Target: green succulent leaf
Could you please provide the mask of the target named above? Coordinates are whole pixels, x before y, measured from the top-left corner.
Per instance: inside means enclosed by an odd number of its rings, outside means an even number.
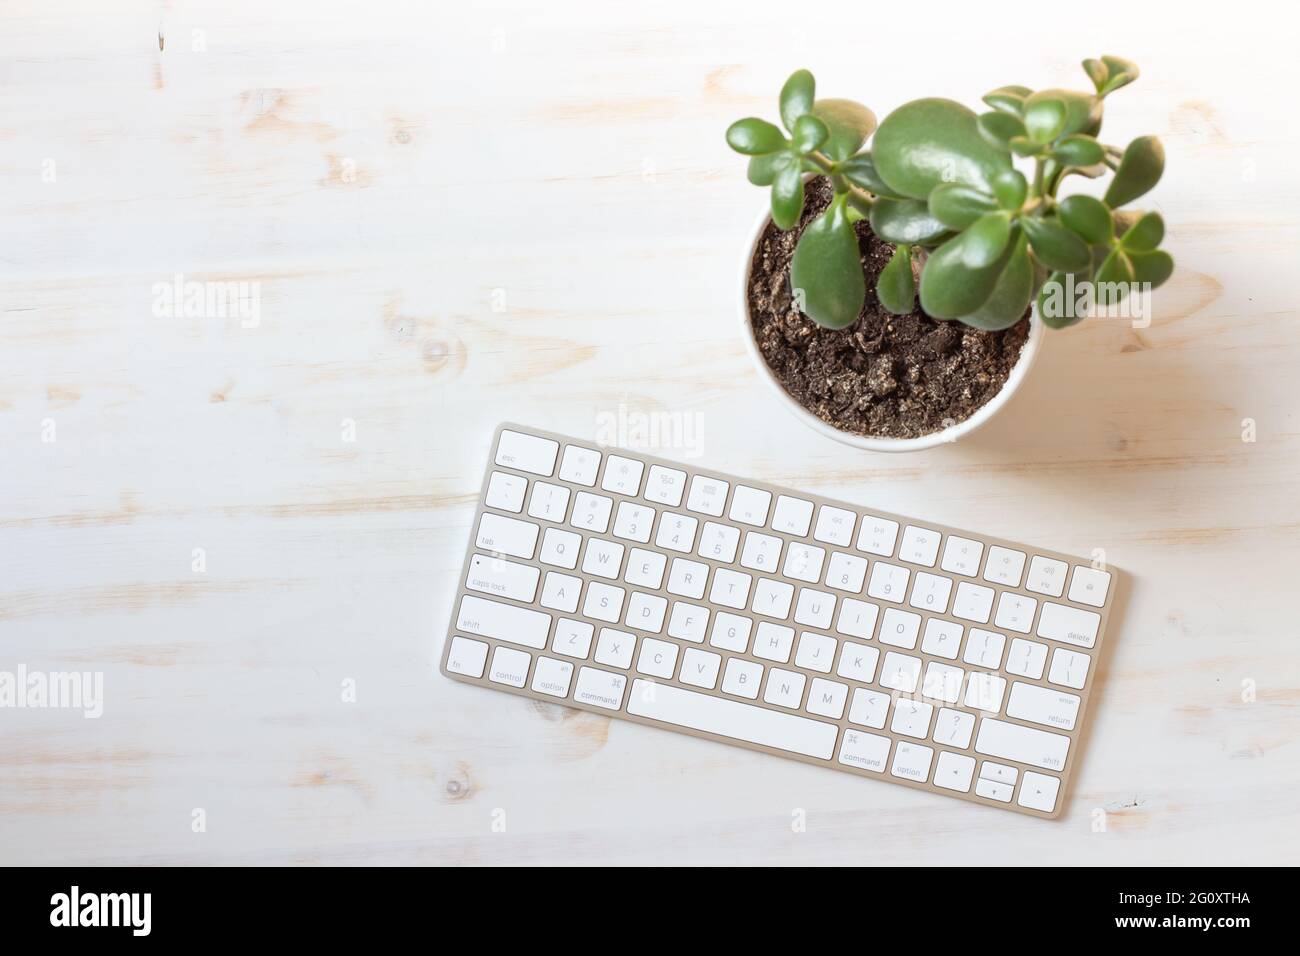
[[[1082,61],[1082,67],[1089,77],[1093,84],[1095,89],[1100,92],[1108,77],[1108,69],[1104,63],[1097,59],[1090,58]]]
[[[1026,136],[1017,136],[1010,139],[1008,144],[1012,152],[1021,157],[1028,157],[1038,155],[1046,150],[1046,145],[1035,142]]]
[[[899,199],[905,198],[893,192],[880,178],[870,153],[863,152],[839,164],[838,171],[851,183],[877,196]]]
[[[1010,138],[1027,135],[1024,122],[1015,114],[997,111],[980,114],[977,120],[977,127],[980,133],[989,144],[1000,150],[1008,150]]]
[[[1106,81],[1098,91],[1103,97],[1116,90],[1131,83],[1139,77],[1139,70],[1137,65],[1128,60],[1105,54],[1101,59],[1108,72]]]
[[[814,103],[815,83],[813,75],[806,69],[794,71],[787,80],[780,93],[779,102],[782,121],[787,130],[794,134],[796,121],[811,111]]]
[[[985,266],[997,261],[1007,246],[1010,239],[1010,216],[1002,210],[985,214],[969,227],[969,244],[967,248],[966,261],[977,268]]]
[[[1079,284],[1072,284],[1065,273],[1054,271],[1044,283],[1039,292],[1037,303],[1039,319],[1049,328],[1062,329],[1075,324],[1085,318],[1084,314],[1077,309],[1078,303],[1076,298],[1081,288]]]
[[[1123,234],[1122,244],[1129,253],[1145,253],[1155,250],[1163,239],[1165,228],[1162,217],[1157,212],[1151,212],[1144,215]]]
[[[888,242],[908,244],[930,243],[948,231],[947,225],[932,215],[925,201],[914,199],[899,200],[880,198],[873,204],[870,218],[871,228],[876,235]]]
[[[1143,195],[1156,185],[1163,172],[1165,157],[1163,147],[1159,139],[1153,136],[1144,136],[1133,140],[1125,150],[1114,178],[1107,189],[1104,199],[1108,206],[1115,208],[1126,204]]]
[[[839,162],[846,160],[858,152],[871,134],[876,130],[877,122],[875,115],[870,109],[853,101],[842,99],[825,99],[814,102],[811,113],[827,127],[829,134],[821,149],[830,159]]]
[[[829,136],[829,132],[825,124],[812,115],[803,115],[795,123],[792,138],[793,147],[801,154],[806,154],[819,148]]]
[[[936,219],[946,226],[954,230],[965,230],[984,214],[994,211],[997,207],[997,203],[993,197],[978,189],[958,183],[946,183],[936,186],[931,192],[928,201],[929,212]]]
[[[915,302],[915,280],[912,269],[910,247],[906,244],[900,244],[879,277],[876,289],[877,295],[882,305],[893,314],[904,315],[912,312]]]
[[[920,288],[920,299],[923,310],[934,319],[954,319],[977,312],[989,299],[1001,274],[1004,263],[1003,257],[985,266],[976,265],[982,258],[981,238],[968,229],[942,245],[930,255],[921,273]],[[1004,258],[1010,257],[1010,246],[1004,252]]]
[[[993,90],[982,98],[986,104],[998,110],[1019,116],[1023,111],[1026,98],[1030,96],[1032,92],[1029,88],[1017,85],[1009,85]]]
[[[803,291],[804,312],[820,325],[834,329],[848,327],[858,318],[865,300],[866,286],[856,234],[846,212],[843,197],[837,197],[826,210],[808,225],[797,244],[791,263],[791,287]]]
[[[1075,134],[1064,138],[1053,148],[1053,156],[1063,166],[1091,167],[1102,163],[1105,157],[1104,149],[1095,138],[1082,134]]]
[[[1111,250],[1097,271],[1095,279],[1096,293],[1096,300],[1099,305],[1104,306],[1117,304],[1127,297],[1136,279],[1136,275],[1132,261],[1124,250],[1117,246]]]
[[[1109,208],[1098,199],[1085,195],[1072,195],[1061,201],[1058,210],[1058,216],[1061,222],[1090,245],[1104,244],[1108,246],[1114,237],[1114,222]]]
[[[773,222],[782,230],[789,230],[797,224],[801,216],[804,202],[804,184],[803,175],[798,164],[794,162],[789,162],[777,172],[771,191],[771,206]]]
[[[1024,116],[1024,125],[1031,140],[1040,144],[1050,143],[1062,134],[1066,120],[1066,106],[1061,100],[1050,98],[1037,98],[1027,101]]]
[[[932,189],[944,182],[958,182],[988,190],[992,176],[1010,166],[1010,156],[986,142],[978,130],[975,113],[951,100],[931,98],[912,101],[896,109],[882,122],[873,142],[872,154],[879,176],[895,191],[912,198],[925,199]]]
[[[1103,108],[1101,99],[1093,95],[1071,90],[1051,89],[1036,92],[1026,99],[1025,112],[1027,126],[1029,113],[1040,102],[1057,101],[1065,107],[1065,118],[1057,136],[1067,136],[1077,133],[1084,133],[1095,136],[1100,128]]]
[[[1021,217],[1020,222],[1028,237],[1034,256],[1049,269],[1067,272],[1075,272],[1084,268],[1090,263],[1091,257],[1087,244],[1076,234],[1055,221],[1031,216]]]
[[[747,166],[747,178],[753,184],[759,186],[770,186],[784,165],[794,161],[788,152],[779,152],[750,157]]]
[[[1023,317],[1033,297],[1035,277],[1033,265],[1027,251],[1027,241],[1022,232],[1014,238],[1014,248],[1001,273],[988,300],[976,311],[960,318],[964,324],[990,331],[1005,329],[1015,324]]]
[[[999,172],[994,178],[992,184],[994,195],[1002,208],[1011,211],[1018,211],[1024,203],[1028,193],[1028,183],[1024,175],[1014,168]]]
[[[771,123],[758,118],[751,117],[736,121],[727,129],[726,140],[734,151],[747,155],[761,155],[775,152],[784,149],[787,144],[786,140],[780,129]]]
[[[1129,257],[1132,264],[1136,281],[1143,283],[1149,283],[1153,289],[1163,284],[1171,275],[1174,269],[1174,260],[1170,254],[1162,250],[1154,250],[1139,252],[1130,252]]]

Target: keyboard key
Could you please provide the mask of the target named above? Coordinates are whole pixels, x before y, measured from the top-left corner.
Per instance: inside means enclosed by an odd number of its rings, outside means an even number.
[[[1053,652],[1049,678],[1049,682],[1078,689],[1082,689],[1086,681],[1090,660],[1087,655],[1062,648],[1057,648]]]
[[[1037,636],[1078,646],[1091,648],[1095,644],[1100,624],[1100,616],[1093,612],[1061,605],[1051,602],[1044,602],[1037,627]]]
[[[879,684],[884,687],[912,694],[916,689],[921,666],[921,659],[893,652],[888,652],[885,656],[884,664],[881,670]]]
[[[622,631],[604,627],[600,629],[594,659],[596,663],[623,669],[631,668],[636,642],[635,635]]]
[[[968,582],[960,582],[958,585],[952,611],[953,616],[978,623],[988,623],[992,609],[994,590],[985,586],[972,584]]]
[[[629,584],[656,590],[660,588],[663,580],[667,558],[662,554],[633,547],[629,553],[624,579]]]
[[[830,587],[855,594],[861,593],[867,569],[868,560],[839,551],[832,552],[824,584]]]
[[[476,542],[478,548],[525,559],[531,559],[534,553],[540,528],[532,523],[485,512],[481,515]]]
[[[712,603],[743,610],[747,604],[752,578],[748,574],[724,568],[717,568],[714,572],[709,598]]]
[[[795,588],[789,583],[760,577],[757,583],[751,608],[754,613],[781,620],[785,619],[789,614]]]
[[[919,633],[921,621],[920,615],[893,608],[887,608],[882,618],[879,637],[881,643],[908,649],[915,649]]]
[[[685,472],[654,464],[649,471],[644,497],[650,500],[673,507],[680,507],[687,477]]]
[[[602,454],[596,450],[574,445],[566,445],[561,463],[559,476],[561,480],[594,488],[599,469]]]
[[[566,487],[535,480],[529,503],[528,513],[530,517],[559,523],[564,521],[570,497],[570,490]]]
[[[671,612],[668,632],[671,637],[696,643],[702,643],[706,634],[710,615],[709,609],[683,602],[674,602]]]
[[[673,560],[666,589],[669,593],[700,600],[703,596],[708,574],[708,566],[700,562],[677,558]]]
[[[822,566],[825,556],[824,549],[811,545],[792,543],[787,550],[786,557],[782,571],[783,576],[815,584],[820,583]]]
[[[503,429],[498,440],[495,464],[547,477],[553,473],[559,446],[557,442],[552,440]]]
[[[699,519],[685,515],[673,513],[664,513],[661,519],[656,537],[656,545],[661,548],[689,555],[694,549],[695,536]]]
[[[821,678],[814,678],[810,686],[806,709],[809,713],[838,720],[843,715],[848,689],[846,685]]]
[[[1049,813],[1054,811],[1060,783],[1059,778],[1026,770],[1017,802],[1020,806]]]
[[[983,577],[987,581],[1013,588],[1019,587],[1026,558],[1026,555],[1022,552],[997,546],[990,547]]]
[[[935,769],[934,785],[966,794],[970,791],[975,765],[975,759],[968,756],[944,751],[939,754]]]
[[[810,632],[801,632],[795,659],[796,666],[809,670],[825,673],[829,673],[833,665],[838,642],[834,638]]]
[[[901,604],[905,598],[911,571],[905,568],[878,561],[873,564],[867,592],[868,596]]]
[[[891,697],[886,694],[859,688],[854,691],[848,720],[853,723],[878,729],[885,727]]]
[[[870,640],[873,636],[880,606],[872,603],[849,598],[845,598],[840,603],[841,607],[835,629],[844,635]]]
[[[525,685],[531,662],[531,654],[498,645],[494,651],[488,675],[491,681],[520,688]]]
[[[817,524],[813,536],[815,540],[842,547],[850,546],[857,515],[849,510],[823,505],[818,510]]]
[[[557,622],[550,649],[557,654],[585,660],[589,655],[594,632],[594,626],[584,621],[561,618]]]
[[[846,729],[838,759],[843,764],[883,774],[892,742],[890,738]]]
[[[539,655],[531,685],[532,690],[562,699],[567,697],[575,666],[570,663]]]
[[[748,618],[725,612],[718,612],[715,616],[709,642],[714,647],[742,654],[747,652],[752,625],[752,621]]]
[[[890,727],[891,733],[922,739],[928,738],[930,721],[933,715],[933,707],[929,703],[899,698],[895,703]]]
[[[926,667],[922,683],[922,697],[939,700],[952,704],[959,700],[966,671],[958,667],[931,661]]]
[[[488,489],[485,496],[485,503],[488,507],[518,513],[522,510],[527,482],[525,477],[494,471],[490,476]]]
[[[660,633],[667,609],[667,600],[663,597],[637,592],[633,592],[627,606],[624,624],[633,629],[655,634]]]
[[[766,703],[797,710],[801,705],[806,679],[804,674],[771,667],[769,672],[764,699]]]
[[[843,645],[839,664],[836,672],[839,676],[862,683],[870,683],[874,678],[880,652],[874,647],[846,641]]]
[[[461,600],[455,629],[478,636],[492,638],[538,649],[544,648],[550,631],[551,617],[546,613],[466,595]]]
[[[800,588],[794,618],[796,623],[820,629],[829,629],[833,617],[836,599],[834,595],[809,588]]]
[[[577,609],[582,583],[580,578],[555,572],[547,572],[539,604],[544,607],[566,613],[574,613]]]
[[[701,535],[698,556],[723,563],[731,563],[735,560],[740,534],[740,530],[734,527],[713,522],[706,522]]]
[[[742,567],[774,574],[779,566],[779,561],[783,543],[781,538],[755,532],[746,532],[740,562]]]
[[[582,667],[579,672],[574,694],[574,701],[596,706],[615,711],[621,708],[627,679],[624,675],[611,673],[591,667]]]
[[[999,597],[995,626],[1025,634],[1030,633],[1034,616],[1038,603],[1036,599],[1010,592],[1002,592]]]
[[[601,486],[603,490],[635,498],[639,493],[644,464],[640,461],[613,454],[608,454],[604,475]]]
[[[718,479],[697,475],[692,478],[687,503],[688,510],[720,518],[723,512],[729,486],[728,482]]]
[[[789,627],[764,621],[759,623],[755,634],[753,652],[754,656],[775,662],[789,663],[794,637],[794,629]]]
[[[1001,710],[1007,680],[999,676],[987,673],[972,673],[967,684],[964,702],[966,707],[996,714]]]
[[[1036,680],[1041,678],[1047,658],[1047,645],[1016,637],[1012,642],[1008,653],[1005,669],[1010,673]]]
[[[777,749],[822,759],[831,759],[839,730],[837,726],[796,715],[769,710],[758,706],[669,686],[658,686],[653,694],[642,693],[639,686],[648,682],[637,679],[627,708],[630,714]]]
[[[580,492],[575,495],[573,510],[569,522],[572,526],[603,535],[607,531],[613,503],[610,498],[585,492]]]
[[[447,661],[447,669],[452,672],[476,678],[482,677],[489,644],[458,636],[452,638],[451,648]]]
[[[1011,801],[1014,789],[1009,785],[986,779],[981,778],[976,781],[976,793],[980,796],[1006,803]]]
[[[535,596],[540,573],[538,569],[499,558],[492,558],[476,554],[470,558],[470,567],[466,580],[466,588],[531,604]]]
[[[862,515],[857,545],[857,550],[884,557],[891,557],[894,552],[899,527],[898,522],[869,515]]]
[[[621,588],[593,581],[588,584],[583,610],[583,616],[609,623],[618,624],[626,592]]]
[[[1005,644],[1005,637],[1001,634],[971,627],[963,657],[966,663],[982,668],[993,669],[999,668]]]
[[[736,485],[728,515],[730,520],[757,527],[765,526],[772,496],[770,492],[741,485]]]
[[[904,528],[902,543],[899,549],[899,558],[910,563],[933,567],[937,559],[941,534],[936,531],[909,525]]]
[[[582,537],[575,533],[555,528],[547,528],[544,535],[539,560],[543,563],[571,569],[576,569]]]
[[[980,723],[974,748],[979,754],[1000,758],[1049,770],[1059,770],[1063,767],[1070,744],[1070,737],[989,718],[983,718]]]
[[[934,752],[931,748],[916,744],[900,742],[895,749],[890,773],[894,776],[919,782],[925,782],[929,777],[929,772]]]
[[[636,669],[641,673],[670,680],[674,674],[679,646],[673,643],[647,637],[642,640]]]
[[[1018,779],[1018,770],[1014,767],[986,760],[981,762],[979,773],[979,778],[1014,786]]]
[[[969,746],[975,723],[975,716],[968,712],[941,707],[936,718],[933,736],[935,742],[956,748],[965,749]]]
[[[597,576],[611,580],[617,580],[620,576],[625,548],[622,544],[597,538],[589,538],[584,551],[582,569],[583,573]]]
[[[1060,597],[1064,590],[1068,566],[1065,562],[1036,555],[1031,560],[1025,586],[1026,590],[1053,597]]]
[[[919,571],[915,576],[909,606],[937,614],[946,613],[953,582],[950,578]]]
[[[964,630],[962,625],[936,618],[927,618],[921,648],[924,653],[953,660],[957,658]]]
[[[654,509],[648,506],[625,501],[619,503],[612,533],[614,537],[645,543],[649,542],[655,515]]]
[[[711,690],[716,686],[722,658],[720,655],[695,648],[687,648],[684,652],[679,680],[684,683]]]
[[[942,570],[975,578],[978,573],[984,547],[981,542],[949,534],[945,545],[941,565]]]
[[[731,658],[727,660],[723,676],[722,689],[724,693],[751,699],[757,698],[762,679],[763,665],[738,658]]]
[[[776,506],[772,521],[773,530],[798,537],[807,537],[814,508],[813,502],[778,494]]]
[[[1099,608],[1104,606],[1108,592],[1111,578],[1109,572],[1081,566],[1075,566],[1073,572],[1070,585],[1069,600]]]
[[[1074,695],[1018,681],[1013,683],[1006,707],[1006,716],[1066,731],[1074,729],[1081,698]]]

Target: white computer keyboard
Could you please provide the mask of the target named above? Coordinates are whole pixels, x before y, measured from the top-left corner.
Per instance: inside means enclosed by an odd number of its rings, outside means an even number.
[[[1049,818],[1061,813],[1119,575],[1078,558],[687,465],[509,424],[495,434],[440,669],[454,679],[760,750],[872,778]]]

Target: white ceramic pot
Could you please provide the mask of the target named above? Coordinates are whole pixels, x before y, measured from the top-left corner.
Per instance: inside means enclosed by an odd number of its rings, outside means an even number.
[[[758,218],[749,237],[741,264],[739,306],[742,337],[760,375],[771,387],[781,404],[804,424],[825,436],[852,446],[872,451],[899,452],[917,451],[956,441],[978,428],[990,419],[1009,401],[1026,377],[1040,348],[1044,330],[1035,307],[1030,319],[1029,333],[1020,356],[999,393],[965,420],[942,430],[915,438],[907,439],[862,436],[839,429],[819,419],[795,400],[779,382],[763,358],[755,341],[748,308],[748,290],[751,267],[758,242],[770,220],[770,213],[765,210]]]

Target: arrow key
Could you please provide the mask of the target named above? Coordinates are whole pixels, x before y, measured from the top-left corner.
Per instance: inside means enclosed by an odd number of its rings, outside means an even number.
[[[944,751],[939,754],[933,781],[936,786],[964,793],[969,792],[976,760],[968,756]]]

